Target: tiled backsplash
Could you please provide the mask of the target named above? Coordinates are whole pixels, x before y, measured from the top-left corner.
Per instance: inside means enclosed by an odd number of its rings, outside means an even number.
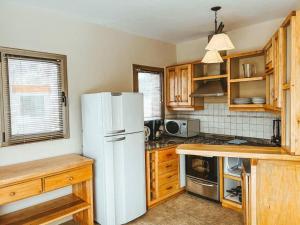
[[[237,112],[229,111],[227,104],[221,103],[205,103],[205,110],[189,112],[178,112],[175,114],[170,114],[166,116],[169,118],[191,118],[200,119],[201,132],[210,133],[232,135],[270,139],[273,133],[272,130],[273,119],[279,118],[273,114],[264,112]]]

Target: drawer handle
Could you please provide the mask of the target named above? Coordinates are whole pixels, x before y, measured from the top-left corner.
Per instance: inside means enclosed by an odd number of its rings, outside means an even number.
[[[166,190],[170,190],[174,187],[171,186],[167,188],[166,189]]]
[[[166,157],[171,157],[173,155],[170,153],[166,155],[168,156]]]
[[[75,178],[72,177],[68,177],[68,180],[71,181]]]
[[[168,168],[172,167],[172,165],[167,165],[166,168]]]
[[[9,196],[10,195],[11,196],[15,196],[16,194],[16,192],[10,192]]]
[[[171,175],[167,177],[168,179],[172,177],[172,175]]]

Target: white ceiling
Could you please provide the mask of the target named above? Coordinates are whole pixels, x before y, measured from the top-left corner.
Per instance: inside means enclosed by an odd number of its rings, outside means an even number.
[[[206,36],[214,29],[213,21],[215,16],[210,10],[211,6],[219,5],[223,7],[218,17],[225,23],[225,30],[227,31],[244,26],[261,22],[272,19],[286,16],[291,10],[295,9],[300,0],[197,0],[5,0],[8,2],[13,2],[24,5],[54,10],[90,22],[152,38],[174,43]]]

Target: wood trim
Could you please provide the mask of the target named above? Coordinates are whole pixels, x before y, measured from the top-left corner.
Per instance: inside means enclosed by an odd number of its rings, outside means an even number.
[[[300,101],[299,103],[300,95],[300,76],[299,78],[300,72],[300,10],[296,12],[296,16],[291,18],[294,18],[293,23],[294,28],[292,27],[293,34],[292,39],[293,38],[292,42],[293,60],[292,69],[293,83],[291,83],[291,87],[292,88],[294,84],[294,88],[295,89],[291,89],[292,100],[291,104],[294,109],[292,114],[292,124],[294,124],[294,128],[292,129],[292,133],[294,148],[295,155],[300,155]],[[294,95],[292,92],[294,90]]]
[[[230,79],[231,84],[232,83],[241,82],[245,82],[258,81],[265,80],[266,78],[265,76],[262,76],[258,77],[244,78],[240,78]]]
[[[223,164],[224,166],[223,162],[224,164],[224,159],[223,157],[219,157],[219,178],[220,176],[219,181],[220,195],[219,197],[221,202],[223,202],[224,196],[224,175],[223,177],[224,173],[224,168]]]
[[[253,50],[255,51],[251,51],[243,52],[233,53],[223,57],[223,59],[241,58],[249,57],[253,57],[257,56],[264,55],[264,50]]]
[[[142,65],[134,64],[132,65],[133,73],[133,92],[138,92],[138,71],[141,70],[145,71],[158,73],[160,74],[161,88],[161,108],[162,118],[166,117],[165,116],[165,81],[164,83],[165,77],[164,72],[164,68],[154,67]]]
[[[295,16],[296,16],[296,11],[293,11],[289,13],[289,14],[282,23],[281,26],[282,27],[287,27],[290,23],[292,17]]]
[[[222,75],[209,75],[201,77],[197,77],[193,78],[193,81],[209,80],[214,79],[226,78],[229,76],[226,74]]]

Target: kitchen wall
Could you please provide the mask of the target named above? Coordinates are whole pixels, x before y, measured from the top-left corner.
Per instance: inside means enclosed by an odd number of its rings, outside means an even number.
[[[207,98],[206,97],[205,110],[190,112],[169,112],[168,117],[170,118],[174,117],[181,118],[179,117],[198,118],[201,122],[201,131],[207,133],[212,133],[262,138],[270,139],[272,135],[272,120],[278,117],[274,114],[262,112],[230,112],[226,103],[209,103],[211,99]],[[228,33],[236,48],[236,49],[230,52],[236,52],[260,49],[262,49],[267,42],[279,27],[284,18],[280,18],[253,25],[230,31]],[[205,53],[205,47],[207,44],[207,37],[176,44],[177,52],[177,62],[180,63],[201,59]],[[226,102],[226,98],[219,98],[221,102]],[[213,101],[217,101],[215,97]]]
[[[262,112],[234,112],[228,110],[227,104],[223,103],[205,103],[205,110],[190,112],[180,112],[175,115],[176,118],[189,118],[200,119],[201,132],[208,133],[231,135],[260,138],[270,139],[273,134],[272,127],[272,121],[278,117],[273,114]]]
[[[34,8],[21,7],[10,3],[7,4],[1,3],[0,12],[0,46],[18,48],[62,54],[66,54],[68,58],[68,77],[70,112],[70,139],[50,141],[0,148],[0,166],[59,155],[71,153],[81,153],[82,149],[81,124],[80,95],[87,92],[104,91],[132,91],[132,64],[142,64],[150,66],[162,67],[176,63],[176,49],[175,45],[162,42],[118,31],[92,24],[81,22],[75,18],[70,18],[58,13]],[[60,195],[70,191],[68,188],[64,190],[47,194],[30,200],[22,201],[17,204],[12,204],[6,207],[0,207],[0,214]]]

